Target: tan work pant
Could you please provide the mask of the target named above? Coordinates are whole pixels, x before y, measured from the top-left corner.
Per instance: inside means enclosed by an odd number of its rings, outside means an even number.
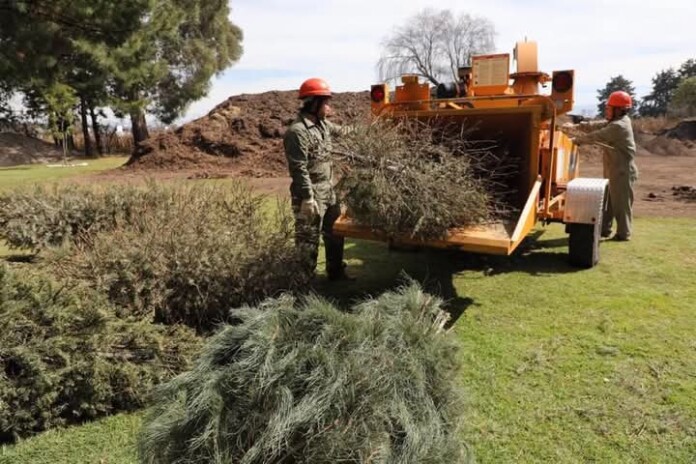
[[[634,199],[634,195],[633,186],[636,179],[627,172],[615,172],[610,165],[606,155],[603,160],[604,177],[609,179],[609,201],[606,203],[607,207],[603,214],[602,234],[607,236],[611,233],[613,221],[616,220],[617,226],[616,236],[621,239],[630,239],[632,231],[632,207]]]

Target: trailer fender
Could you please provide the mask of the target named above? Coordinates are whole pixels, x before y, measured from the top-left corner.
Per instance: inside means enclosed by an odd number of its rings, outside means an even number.
[[[601,178],[576,178],[567,183],[566,199],[564,211],[564,223],[569,224],[593,224],[599,227],[601,223],[602,214],[605,208],[605,202],[608,198],[608,180]]]

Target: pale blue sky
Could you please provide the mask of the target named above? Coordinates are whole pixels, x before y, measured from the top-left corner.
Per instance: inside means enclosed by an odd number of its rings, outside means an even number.
[[[550,72],[556,69],[576,69],[576,109],[591,108],[596,105],[596,91],[613,76],[620,74],[633,81],[640,97],[650,91],[652,77],[659,71],[671,66],[676,67],[689,58],[696,58],[696,0],[631,1],[627,0],[526,0],[470,0],[466,2],[454,0],[293,0],[233,0],[231,19],[245,31],[244,55],[238,63],[215,79],[209,96],[191,106],[184,120],[201,116],[228,97],[236,94],[295,89],[305,77],[320,76],[326,78],[336,91],[356,91],[368,89],[377,79],[375,65],[380,53],[380,42],[393,28],[426,7],[451,10],[489,18],[497,28],[496,44],[498,52],[510,52],[517,40],[537,40],[539,47],[539,65],[543,71]]]

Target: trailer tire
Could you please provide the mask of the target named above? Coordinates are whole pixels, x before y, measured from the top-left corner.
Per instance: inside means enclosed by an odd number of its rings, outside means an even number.
[[[568,229],[569,237],[568,241],[569,247],[569,260],[572,266],[587,268],[593,268],[599,261],[600,228],[595,224],[568,224]]]

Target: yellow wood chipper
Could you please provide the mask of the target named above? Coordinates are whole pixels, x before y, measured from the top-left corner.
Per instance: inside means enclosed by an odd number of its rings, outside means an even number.
[[[518,173],[510,186],[517,193],[512,205],[521,213],[514,219],[489,224],[450,229],[443,239],[420,241],[404,236],[387,236],[353,221],[348,214],[343,214],[334,225],[334,233],[347,237],[386,241],[396,244],[458,249],[465,251],[510,256],[539,221],[564,223],[569,237],[569,256],[572,264],[589,268],[598,263],[601,220],[608,196],[607,179],[579,178],[579,161],[577,149],[569,138],[559,130],[559,117],[573,108],[574,70],[554,71],[551,76],[538,70],[536,42],[517,42],[513,55],[517,68],[515,73],[509,73],[511,54],[497,54],[473,56],[470,67],[459,69],[459,82],[432,87],[427,83],[419,83],[417,76],[404,75],[392,95],[385,83],[372,86],[370,97],[373,115],[377,117],[416,118],[430,124],[466,127],[468,136],[473,140],[493,140],[509,147],[510,155],[519,160]],[[539,89],[550,85],[550,94],[541,94]]]

